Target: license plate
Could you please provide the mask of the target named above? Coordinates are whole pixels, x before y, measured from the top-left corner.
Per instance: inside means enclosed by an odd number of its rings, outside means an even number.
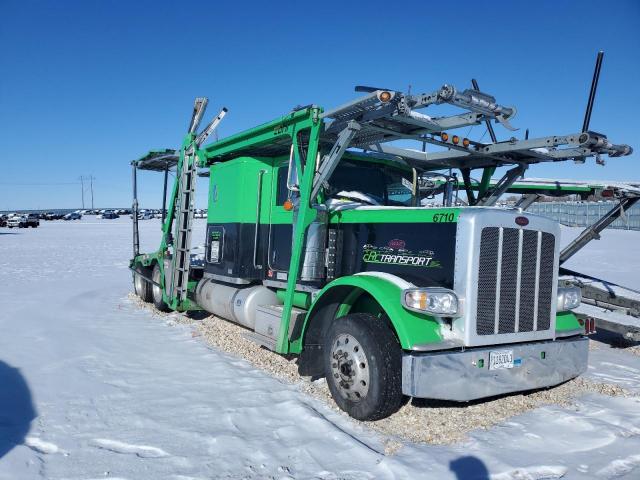
[[[514,367],[513,350],[504,350],[502,351],[494,351],[490,352],[489,365],[489,370],[504,369],[510,369]]]

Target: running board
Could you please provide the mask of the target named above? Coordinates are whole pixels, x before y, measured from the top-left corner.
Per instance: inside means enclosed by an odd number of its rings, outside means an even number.
[[[260,334],[255,332],[247,332],[243,334],[244,338],[250,341],[266,348],[272,351],[275,351],[276,345],[276,340],[265,335]]]
[[[256,308],[255,327],[255,331],[246,333],[244,337],[267,348],[275,351],[278,337],[280,332],[283,309],[283,305],[261,305]],[[299,334],[306,315],[308,311],[293,307],[292,308],[289,326],[288,338],[296,338]]]

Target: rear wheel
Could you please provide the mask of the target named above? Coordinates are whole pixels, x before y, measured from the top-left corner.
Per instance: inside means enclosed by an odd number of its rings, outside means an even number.
[[[145,302],[151,302],[153,299],[152,294],[151,283],[145,280],[142,275],[147,277],[151,274],[150,269],[143,267],[139,267],[137,271],[141,273],[134,273],[134,285],[135,293]]]
[[[154,283],[152,285],[152,294],[154,306],[160,311],[167,312],[171,310],[163,300],[163,295],[162,288],[159,286],[162,274],[159,263],[155,263],[153,270],[152,279]]]
[[[335,321],[330,327],[323,346],[324,364],[328,387],[337,405],[351,416],[360,420],[377,420],[387,417],[398,410],[403,399],[401,381],[401,348],[393,332],[386,322],[372,315],[359,313],[345,316]]]

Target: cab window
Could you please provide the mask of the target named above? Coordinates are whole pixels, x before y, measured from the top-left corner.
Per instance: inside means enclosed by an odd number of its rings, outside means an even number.
[[[361,193],[374,200],[380,205],[391,206],[408,206],[413,205],[413,192],[412,171],[406,171],[376,163],[355,162],[343,160],[337,167],[329,180],[328,197],[338,197],[340,192],[356,192]]]
[[[287,165],[282,165],[284,166],[279,167],[277,173],[277,181],[276,204],[278,206],[282,206],[289,196],[289,192],[287,187],[288,167]]]

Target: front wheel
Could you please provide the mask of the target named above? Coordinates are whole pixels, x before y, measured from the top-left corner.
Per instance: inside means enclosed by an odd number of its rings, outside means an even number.
[[[168,312],[171,310],[163,300],[163,295],[162,288],[159,286],[162,274],[159,263],[156,263],[153,268],[152,279],[154,283],[152,285],[152,293],[154,306],[159,310],[163,312]]]
[[[378,420],[389,416],[398,410],[403,399],[401,379],[402,357],[400,345],[387,322],[372,315],[359,313],[348,315],[334,321],[327,333],[323,347],[324,364],[327,383],[336,404],[351,416],[359,420]]]

